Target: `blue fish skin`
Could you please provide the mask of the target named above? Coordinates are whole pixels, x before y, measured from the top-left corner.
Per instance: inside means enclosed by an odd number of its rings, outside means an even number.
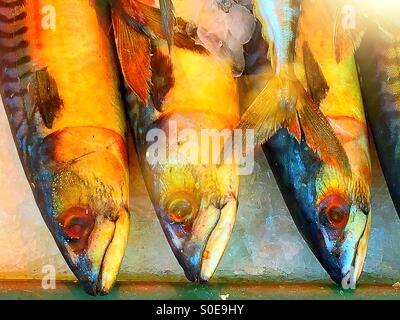
[[[320,32],[315,36],[311,35],[310,28],[318,23],[328,35],[331,30],[329,24],[325,24],[331,13],[325,2],[309,1],[274,1],[256,1],[256,15],[263,18],[263,23],[270,46],[274,74],[270,76],[264,89],[246,111],[241,122],[241,128],[261,128],[268,133],[265,140],[259,139],[277,182],[290,213],[300,233],[322,266],[336,283],[346,288],[354,288],[362,272],[368,245],[371,222],[371,209],[369,199],[369,157],[367,145],[367,136],[353,55],[349,56],[345,64],[340,65],[335,62],[333,46],[330,41],[333,37]],[[339,80],[351,84],[351,96],[357,105],[353,107],[340,99],[331,99],[335,96],[341,96],[346,92],[337,86],[338,77],[333,77],[332,72],[340,76]],[[323,127],[326,123],[314,124],[320,115],[321,119],[331,118],[341,127],[325,128],[326,132],[332,130],[334,136],[324,137],[322,130],[316,130],[312,136],[311,131]],[[270,119],[283,110],[293,111],[292,118],[284,119],[288,123],[294,123],[294,127],[283,124],[279,127]],[[301,82],[293,66],[297,64],[303,66],[306,82]],[[300,9],[300,4],[305,8],[301,17],[302,21],[297,31],[298,16]],[[348,119],[353,124],[355,113],[359,122],[351,128],[346,127]],[[280,100],[278,106],[269,102],[277,95]],[[336,150],[322,150],[324,146],[333,146],[336,142]],[[310,123],[302,112],[305,107],[308,111]],[[356,145],[357,155],[351,152],[351,144]],[[332,158],[341,159],[339,164],[332,162]],[[323,137],[317,143],[312,139],[316,137]],[[298,89],[307,83],[304,92]],[[260,125],[259,120],[264,118],[268,120]],[[320,43],[318,51],[312,44]],[[362,148],[358,149],[358,141],[362,141]],[[268,131],[268,126],[272,123],[273,130]],[[287,10],[287,6],[293,6],[293,10]],[[296,44],[293,35],[297,35]]]
[[[390,39],[389,35],[371,26],[369,31],[357,56],[360,72],[364,100],[368,119],[373,135],[378,154],[391,196],[395,205],[397,211],[400,217],[400,38],[394,39]]]
[[[324,164],[316,153],[309,147],[303,138],[299,143],[296,139],[287,129],[280,129],[267,143],[263,145],[263,150],[268,160],[286,204],[298,229],[310,248],[321,264],[329,273],[331,277],[339,285],[346,274],[342,273],[343,268],[346,263],[351,265],[351,261],[344,259],[344,263],[333,254],[330,246],[325,242],[323,234],[320,228],[320,216],[319,211],[315,204],[317,200],[316,189],[317,176],[322,168]]]

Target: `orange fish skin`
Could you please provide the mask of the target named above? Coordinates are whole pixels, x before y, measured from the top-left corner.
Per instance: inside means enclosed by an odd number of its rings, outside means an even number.
[[[118,71],[109,35],[110,21],[106,18],[108,14],[107,7],[98,1],[67,1],[56,0],[44,1],[0,0],[0,63],[1,95],[23,166],[44,219],[66,261],[87,292],[92,295],[107,294],[115,282],[125,250],[129,230],[128,191],[128,159],[126,145],[126,127],[123,106],[119,91]]]
[[[236,127],[239,119],[239,99],[236,81],[233,76],[231,63],[228,59],[215,57],[198,45],[187,34],[176,32],[170,49],[165,38],[155,39],[138,31],[125,21],[116,8],[113,12],[113,21],[119,58],[129,93],[127,97],[132,129],[144,179],[154,207],[164,232],[172,250],[190,281],[204,283],[211,278],[225,250],[234,226],[238,204],[238,189],[239,179],[236,164],[213,164],[211,150],[203,150],[202,130],[214,130],[213,137],[218,139],[218,134],[225,129],[229,132]],[[165,135],[165,145],[178,151],[166,154],[166,159],[153,163],[150,156],[154,142],[148,136],[153,132]],[[141,7],[145,12],[143,21],[158,21],[157,31],[161,23],[160,12]],[[189,131],[199,138],[198,143],[193,144],[181,134]],[[129,7],[139,9],[135,0],[123,0],[126,9],[128,3],[135,4]],[[140,16],[140,12],[130,12],[132,18]],[[176,10],[177,19],[185,13]],[[144,25],[142,29],[150,29],[150,25]],[[223,145],[219,145],[218,157]],[[190,150],[190,156],[184,150]],[[149,78],[142,77],[150,74]]]

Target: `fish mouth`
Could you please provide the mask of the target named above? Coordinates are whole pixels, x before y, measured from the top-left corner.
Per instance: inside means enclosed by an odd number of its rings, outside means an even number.
[[[195,283],[206,284],[213,275],[223,255],[229,241],[235,223],[238,205],[238,201],[233,197],[223,206],[219,208],[217,206],[211,205],[199,212],[189,231],[184,234],[181,227],[175,224],[167,223],[161,218],[163,228],[169,243],[188,280]]]
[[[366,256],[371,226],[371,213],[361,213],[366,217],[365,223],[358,227],[359,232],[359,236],[355,236],[355,232],[349,232],[346,238],[341,241],[333,250],[324,250],[324,251],[319,259],[333,281],[345,289],[356,289],[357,283],[362,273]]]
[[[86,247],[81,252],[77,253],[75,248],[69,243],[64,246],[64,250],[61,250],[76,277],[84,289],[88,294],[93,296],[102,295],[107,295],[112,288],[116,280],[125,251],[127,244],[129,232],[129,214],[127,210],[122,210],[119,216],[115,222],[107,219],[96,223],[88,238]]]

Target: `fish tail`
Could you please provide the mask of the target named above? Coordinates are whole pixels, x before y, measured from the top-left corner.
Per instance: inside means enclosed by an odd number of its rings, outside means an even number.
[[[255,132],[255,144],[262,144],[267,141],[281,128],[285,128],[296,137],[298,141],[304,138],[307,143],[312,149],[318,153],[323,161],[339,169],[347,176],[351,175],[350,164],[346,153],[341,143],[336,136],[328,121],[312,98],[295,75],[293,65],[291,64],[286,66],[270,80],[242,117],[238,126],[239,129],[253,129]]]

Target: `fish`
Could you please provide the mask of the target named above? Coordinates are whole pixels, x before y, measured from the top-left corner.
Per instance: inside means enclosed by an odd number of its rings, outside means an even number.
[[[164,16],[158,8],[132,0],[121,0],[112,9],[112,17],[118,54],[127,89],[128,112],[143,177],[152,202],[164,233],[171,248],[186,276],[191,282],[206,283],[212,277],[226,248],[235,223],[238,205],[238,192],[239,180],[236,163],[214,163],[210,149],[201,150],[201,144],[193,141],[190,136],[200,137],[203,131],[209,129],[215,130],[208,138],[221,139],[219,131],[233,129],[239,120],[239,110],[237,84],[233,76],[230,61],[213,56],[192,37],[188,22],[180,18],[183,13],[174,0],[174,33],[165,32],[162,21]],[[216,153],[217,159],[223,147],[222,142]],[[166,34],[172,35],[171,42]],[[165,157],[157,158],[157,154]]]
[[[275,76],[271,79],[242,116],[238,125],[238,129],[255,129],[255,144],[260,145],[271,138],[280,128],[290,128],[291,132],[299,132],[301,126],[308,138],[309,144],[313,148],[318,151],[323,160],[327,161],[340,168],[348,175],[350,170],[348,160],[342,146],[336,136],[328,122],[297,77],[295,71],[295,48],[297,36],[298,21],[300,16],[300,10],[303,0],[278,0],[262,1],[254,0],[254,14],[261,23],[264,37],[268,41],[269,47],[268,53]]]
[[[397,19],[391,19],[388,14],[382,23],[375,23],[383,20],[377,20],[371,19],[360,47],[357,52],[357,60],[368,121],[372,132],[379,159],[382,167],[391,196],[398,214],[400,215],[400,105],[400,39],[398,35],[400,34],[400,26]],[[390,7],[391,13],[396,12],[400,15],[400,5],[394,4]]]
[[[332,12],[325,1],[304,0],[301,5],[302,9],[297,24],[296,40],[292,57],[295,76],[320,112],[310,114],[310,121],[322,115],[330,129],[329,139],[325,140],[323,135],[313,141],[314,135],[310,135],[307,121],[298,113],[295,125],[278,127],[269,132],[270,137],[263,143],[262,147],[290,213],[300,233],[322,266],[330,276],[333,281],[347,289],[356,287],[356,283],[361,275],[367,250],[371,224],[370,190],[371,170],[367,128],[354,56],[351,49],[340,63],[337,63],[334,49]],[[242,81],[251,85],[243,85],[242,92],[247,92],[247,97],[242,100],[250,109],[254,100],[260,97],[259,92],[271,87],[268,83],[276,81],[276,70],[272,60],[272,68],[257,63],[248,69]],[[335,151],[326,149],[323,156],[321,148],[315,148],[315,142],[326,145],[331,143],[332,138],[338,146]],[[258,110],[260,119],[268,118],[270,106],[266,100],[263,106],[264,111]],[[334,154],[344,159],[337,162],[329,160]],[[276,1],[257,2],[260,7],[265,3],[278,4]],[[263,9],[267,17],[275,11]],[[269,95],[278,96],[280,92],[272,91]],[[279,13],[273,21],[281,21]],[[275,27],[272,22],[268,22],[268,26],[272,25],[273,31]],[[254,75],[265,73],[263,78]],[[277,59],[272,53],[271,60]],[[279,46],[269,42],[269,46]]]
[[[128,183],[127,125],[120,89],[118,69],[109,32],[111,22],[108,18],[108,7],[99,1],[23,0],[0,0],[0,90],[2,99],[22,165],[43,218],[65,260],[87,293],[91,295],[105,295],[110,291],[116,279],[127,243],[130,223],[128,207],[129,192]]]

